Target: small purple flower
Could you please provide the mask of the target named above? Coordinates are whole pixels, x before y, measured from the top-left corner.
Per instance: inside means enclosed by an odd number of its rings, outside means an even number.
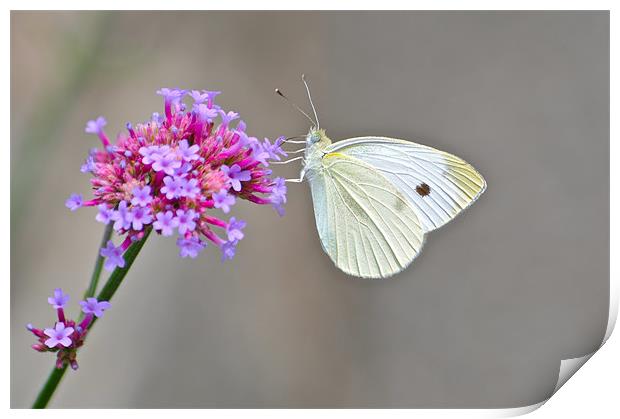
[[[74,331],[74,327],[65,327],[65,325],[62,321],[55,324],[55,328],[48,328],[44,330],[44,334],[50,338],[45,341],[45,345],[50,348],[54,348],[58,345],[65,347],[69,347],[72,343],[70,336]]]
[[[197,154],[200,148],[196,143],[190,147],[187,140],[183,138],[179,143],[178,153],[179,157],[186,161],[198,160],[200,156]]]
[[[218,113],[216,109],[212,109],[203,103],[198,104],[194,104],[192,108],[193,112],[197,115],[199,120],[203,122],[209,121],[217,117]]]
[[[178,219],[174,215],[172,211],[169,210],[164,213],[162,212],[156,214],[156,220],[153,224],[155,230],[161,231],[162,236],[171,236],[173,233],[175,228],[179,226]]]
[[[121,247],[115,247],[112,241],[110,240],[105,248],[101,248],[100,255],[106,258],[104,266],[106,270],[111,271],[118,267],[123,268],[125,265],[125,261],[123,257],[123,251]]]
[[[195,104],[200,104],[206,101],[209,97],[210,96],[206,93],[201,93],[200,91],[196,90],[192,90],[189,94],[190,98],[191,97]]]
[[[114,224],[114,228],[117,232],[124,228],[126,230],[130,228],[133,219],[133,215],[127,206],[127,201],[121,201],[118,206],[118,208],[112,215],[111,219],[116,222]]]
[[[227,125],[234,120],[239,118],[239,114],[235,112],[232,111],[226,112],[220,110],[219,112],[222,119],[222,125]]]
[[[181,168],[181,161],[177,160],[175,153],[170,152],[160,157],[153,162],[152,168],[157,172],[162,171],[168,175],[174,175],[176,169]]]
[[[180,238],[177,239],[177,245],[180,249],[180,253],[179,253],[182,258],[190,257],[191,258],[196,258],[199,252],[204,248],[205,244],[198,239],[192,237],[188,239]]]
[[[241,170],[241,168],[238,164],[234,164],[230,167],[223,165],[221,167],[221,171],[227,175],[230,180],[231,185],[233,189],[238,192],[240,191],[242,187],[240,181],[247,181],[251,180],[251,172],[248,170]]]
[[[249,140],[250,147],[252,151],[253,158],[261,163],[266,166],[270,165],[269,164],[268,160],[270,157],[270,153],[264,149],[263,145],[254,137],[250,137]]]
[[[237,241],[230,241],[226,242],[221,245],[222,257],[222,261],[228,260],[232,260],[235,256],[236,250]]]
[[[74,211],[83,206],[83,199],[81,194],[72,194],[65,202],[65,206],[71,210],[72,211]]]
[[[269,139],[265,138],[262,144],[263,151],[269,154],[269,159],[274,160],[281,160],[279,155],[286,156],[288,155],[281,147],[284,142],[285,137],[281,136],[276,139],[272,145]]]
[[[92,120],[88,121],[85,130],[86,133],[93,134],[98,134],[102,132],[103,131],[103,127],[107,124],[107,122],[105,118],[101,116],[99,116],[96,120]]]
[[[96,220],[107,225],[112,219],[114,213],[114,209],[108,208],[106,204],[102,204],[98,206],[99,211],[96,217]]]
[[[103,316],[103,312],[111,307],[111,304],[106,301],[97,302],[99,301],[95,298],[86,298],[86,301],[80,301],[80,305],[82,308],[82,312],[86,314],[93,314],[98,318]]]
[[[215,99],[215,97],[222,93],[220,92],[222,91],[209,91],[203,90],[203,93],[207,95],[207,104],[209,108],[214,108],[213,103]]]
[[[52,297],[48,297],[48,303],[53,306],[54,309],[60,309],[64,308],[64,307],[69,300],[69,296],[68,294],[64,294],[61,288],[55,288],[54,292]]]
[[[148,185],[141,188],[138,186],[134,187],[133,192],[132,190],[133,197],[131,201],[132,205],[136,206],[140,206],[142,207],[146,206],[152,202],[153,198],[150,194],[152,188]]]
[[[184,182],[182,186],[182,195],[191,199],[195,199],[197,195],[199,195],[201,191],[200,187],[198,185],[198,180],[193,178]]]
[[[145,164],[151,164],[160,159],[165,154],[170,150],[168,146],[153,146],[143,147],[145,146],[139,148],[139,153],[143,156],[142,161]]]
[[[80,171],[83,173],[93,173],[96,168],[95,162],[92,156],[90,155],[89,155],[86,160],[84,164],[81,166]]]
[[[132,226],[133,230],[140,231],[143,229],[143,226],[151,223],[153,219],[151,213],[150,207],[133,207],[131,214],[132,214]]]
[[[223,189],[213,194],[214,206],[216,208],[221,208],[224,213],[228,213],[230,211],[230,207],[235,204],[235,198],[233,195],[229,194],[227,190]]]
[[[226,233],[229,241],[237,241],[243,239],[244,235],[242,229],[246,227],[246,222],[242,220],[238,220],[234,217],[231,217],[228,225],[226,228]]]
[[[179,234],[183,235],[187,232],[190,231],[190,232],[195,230],[196,224],[194,220],[197,216],[196,212],[192,209],[188,209],[187,212],[181,209],[176,210],[176,219],[177,221]]]
[[[164,185],[161,189],[161,192],[165,194],[167,199],[171,199],[176,198],[182,196],[183,188],[185,181],[183,178],[167,176],[163,179]]]
[[[280,216],[284,216],[284,210],[283,206],[286,202],[286,195],[287,189],[284,178],[276,178],[272,190],[270,197],[270,201]]]
[[[182,165],[177,169],[175,171],[174,176],[181,177],[187,173],[192,169],[192,164],[185,161],[182,161]]]
[[[185,90],[175,89],[166,88],[162,88],[156,91],[157,94],[164,97],[164,100],[167,102],[172,103],[180,101],[185,94]]]

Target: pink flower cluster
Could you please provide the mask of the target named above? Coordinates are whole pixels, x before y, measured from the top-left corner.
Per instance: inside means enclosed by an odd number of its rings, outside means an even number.
[[[283,178],[270,178],[269,162],[286,155],[281,147],[285,138],[259,140],[246,134],[246,125],[235,112],[226,112],[213,101],[220,92],[172,89],[162,88],[157,93],[164,97],[165,115],[153,114],[151,120],[134,126],[127,124],[127,133],[120,133],[114,145],[103,130],[106,123],[103,116],[88,122],[85,132],[98,135],[103,145],[103,149],[92,149],[80,171],[91,173],[94,198],[85,202],[81,195],[73,194],[64,204],[73,211],[83,206],[98,206],[96,220],[106,224],[113,223],[114,230],[126,238],[118,248],[110,241],[100,254],[106,258],[105,268],[109,270],[124,266],[123,253],[133,241],[140,239],[150,227],[163,236],[178,235],[177,242],[181,257],[195,258],[209,240],[221,249],[223,259],[232,259],[237,244],[243,237],[244,222],[233,217],[227,220],[214,216],[211,210],[218,209],[227,214],[239,198],[259,204],[271,204],[283,216],[283,205],[286,201],[286,187]],[[192,98],[191,109],[182,101],[187,97]],[[223,238],[215,232],[214,228],[221,229]]]
[[[78,323],[65,317],[64,308],[69,299],[68,295],[63,293],[62,289],[56,288],[52,296],[48,298],[48,302],[57,312],[58,320],[52,328],[40,329],[36,328],[31,324],[27,324],[27,329],[33,333],[38,339],[38,343],[32,345],[32,348],[40,352],[57,352],[56,368],[62,368],[66,365],[70,365],[75,371],[78,367],[76,359],[77,349],[84,344],[84,340],[91,325],[95,317],[102,317],[104,311],[110,308],[110,303],[103,301],[99,302],[94,298],[88,298],[84,301],[80,302],[84,316],[83,320]]]

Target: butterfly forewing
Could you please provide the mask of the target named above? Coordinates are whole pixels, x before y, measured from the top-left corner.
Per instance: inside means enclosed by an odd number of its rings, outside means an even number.
[[[385,278],[401,271],[412,262],[419,253],[423,245],[424,235],[421,222],[410,202],[387,178],[370,165],[350,155],[335,152],[326,154],[322,160],[322,168],[309,180],[312,192],[316,221],[322,246],[339,269],[351,275],[369,278]]]
[[[458,157],[430,147],[406,141],[384,137],[359,137],[333,143],[326,151],[332,153],[337,153],[363,161],[382,174],[394,188],[401,192],[412,205],[421,223],[424,232],[429,232],[440,227],[452,219],[471,204],[484,192],[486,185],[484,178],[469,164]]]

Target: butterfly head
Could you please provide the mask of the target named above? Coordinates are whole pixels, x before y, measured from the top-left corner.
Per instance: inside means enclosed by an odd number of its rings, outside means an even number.
[[[306,149],[313,148],[317,148],[321,149],[326,147],[332,143],[331,139],[327,136],[324,129],[319,129],[312,127],[306,137]]]

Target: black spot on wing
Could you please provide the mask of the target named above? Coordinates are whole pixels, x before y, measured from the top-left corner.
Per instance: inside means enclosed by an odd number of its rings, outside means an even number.
[[[424,183],[423,183],[415,187],[416,192],[421,196],[424,197],[430,194],[431,190],[430,186],[428,184]]]

